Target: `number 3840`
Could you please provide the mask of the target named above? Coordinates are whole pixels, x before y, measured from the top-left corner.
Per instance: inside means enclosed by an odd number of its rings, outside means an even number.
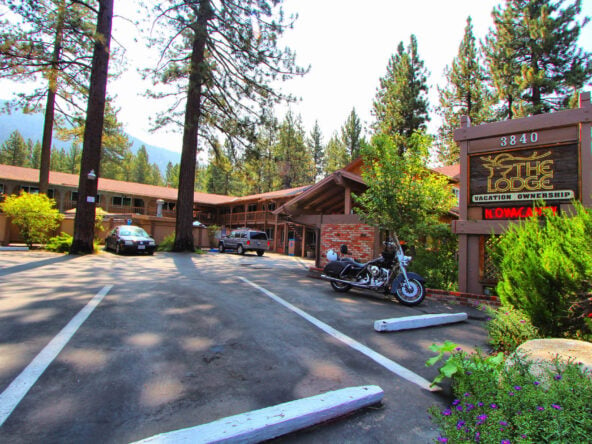
[[[500,146],[502,147],[519,145],[520,144],[536,143],[538,140],[538,132],[532,132],[530,133],[526,133],[514,135],[504,136],[500,138]]]

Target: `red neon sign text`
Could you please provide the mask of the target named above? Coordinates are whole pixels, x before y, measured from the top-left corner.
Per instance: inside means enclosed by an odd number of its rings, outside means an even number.
[[[555,215],[558,211],[558,206],[533,207],[529,206],[521,206],[517,207],[502,207],[484,208],[484,219],[487,220],[510,219],[519,219],[531,217],[535,215],[538,216],[542,216],[545,210],[550,210]]]

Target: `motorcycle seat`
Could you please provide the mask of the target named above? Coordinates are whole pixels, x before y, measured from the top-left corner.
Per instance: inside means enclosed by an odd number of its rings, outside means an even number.
[[[351,258],[342,258],[341,261],[352,265],[353,266],[359,268],[361,268],[365,266],[365,264],[363,263],[358,262]]]

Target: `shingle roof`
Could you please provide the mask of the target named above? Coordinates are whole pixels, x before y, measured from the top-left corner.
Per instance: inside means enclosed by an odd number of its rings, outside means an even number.
[[[176,200],[178,191],[176,188],[163,187],[115,180],[103,178],[98,178],[98,187],[99,191],[157,198],[161,198],[167,200]],[[3,165],[0,164],[0,178],[24,182],[35,183],[39,183],[39,170],[35,169]],[[79,180],[79,175],[51,171],[49,174],[49,185],[78,188]],[[237,197],[198,192],[194,192],[194,202],[202,204],[219,204],[228,203],[234,201]]]

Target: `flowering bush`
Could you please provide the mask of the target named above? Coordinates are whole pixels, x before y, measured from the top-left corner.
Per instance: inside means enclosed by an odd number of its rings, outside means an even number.
[[[448,360],[454,360],[459,369],[453,376],[453,387],[454,400],[448,408],[441,410],[437,406],[430,409],[433,420],[442,428],[437,442],[524,443],[555,442],[589,442],[592,431],[592,375],[574,363],[562,364],[557,360],[545,375],[537,377],[530,374],[528,361],[517,361],[511,367],[492,365],[482,353],[468,354],[457,350]]]
[[[493,350],[507,354],[514,352],[519,345],[529,340],[539,338],[538,330],[534,327],[526,314],[520,310],[510,307],[501,307],[496,310],[490,307],[485,307],[486,312],[492,317],[486,324],[489,337],[489,341]]]

